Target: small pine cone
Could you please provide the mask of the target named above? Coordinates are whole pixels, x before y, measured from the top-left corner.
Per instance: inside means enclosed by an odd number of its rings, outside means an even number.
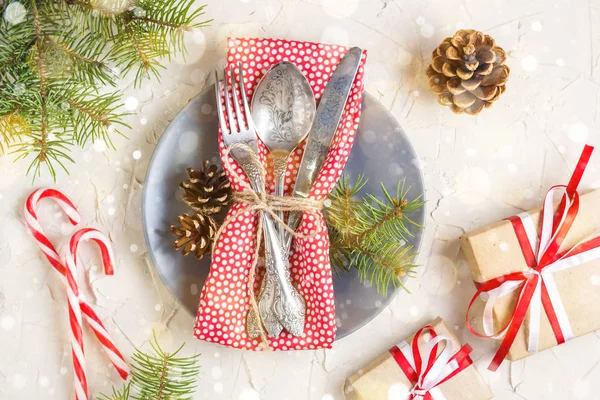
[[[206,160],[200,169],[187,168],[187,171],[190,179],[180,184],[180,188],[184,191],[182,198],[187,205],[197,212],[207,215],[212,215],[218,213],[231,202],[232,194],[231,184],[222,168]]]
[[[193,252],[198,260],[202,259],[205,253],[209,252],[218,226],[212,217],[199,214],[191,216],[185,213],[178,217],[179,227],[172,225],[171,230],[177,238],[174,244],[176,250],[182,249],[182,254],[185,256]]]
[[[453,112],[458,114],[463,113],[474,115],[478,114],[482,109],[490,107],[505,90],[510,71],[509,67],[504,64],[506,60],[506,52],[496,45],[493,38],[475,30],[460,30],[451,38],[447,38],[433,51],[431,64],[426,71],[429,81],[430,90],[438,95],[438,100],[440,104],[450,107]]]

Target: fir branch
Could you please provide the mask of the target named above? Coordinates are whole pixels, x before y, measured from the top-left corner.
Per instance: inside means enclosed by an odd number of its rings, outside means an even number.
[[[29,50],[35,43],[35,34],[32,23],[23,23],[15,25],[11,25],[7,23],[0,22],[0,85],[3,81],[3,76],[9,67],[22,60]]]
[[[105,16],[112,17],[116,17],[120,16],[125,12],[135,6],[138,1],[136,0],[121,0],[117,1],[111,0],[97,0],[92,2],[90,1],[87,2],[87,6],[93,11],[95,11]],[[84,4],[84,1],[76,1],[76,3]]]
[[[160,59],[165,57],[170,58],[174,52],[185,53],[185,48],[183,42],[183,33],[206,26],[210,21],[197,21],[204,13],[205,5],[191,12],[194,0],[165,0],[158,2],[151,0],[139,0],[134,7],[115,19],[119,31],[113,40],[127,44],[116,49],[111,55],[113,61],[126,73],[135,70],[136,78],[135,83],[138,87],[143,78],[153,75],[158,76],[159,69],[165,68]]]
[[[149,354],[138,351],[133,357],[132,382],[138,393],[132,397],[137,400],[185,400],[190,399],[196,387],[197,376],[199,372],[198,359],[199,355],[188,357],[176,357],[183,348],[184,344],[172,354],[166,353],[161,349],[155,337],[151,344],[153,352]]]
[[[99,94],[93,94],[88,90],[79,86],[66,86],[66,91],[56,87],[57,94],[64,103],[70,106],[69,111],[70,122],[67,131],[71,132],[74,142],[83,147],[90,141],[93,143],[98,140],[102,140],[109,146],[114,148],[111,137],[111,133],[123,135],[120,129],[124,127],[131,128],[123,121],[123,117],[128,114],[118,112],[122,105],[120,93],[116,91],[111,93]]]
[[[48,90],[44,99],[40,90],[41,85],[39,83],[30,88],[24,87],[25,93],[18,98],[14,98],[13,101],[18,100],[23,106],[19,114],[27,120],[28,132],[19,138],[18,143],[11,143],[12,153],[18,154],[15,161],[30,157],[31,163],[27,171],[28,175],[32,172],[33,178],[40,175],[42,165],[45,165],[52,176],[56,176],[57,167],[60,167],[68,173],[65,162],[74,162],[69,155],[73,141],[71,133],[62,128],[68,125],[70,120],[69,109],[64,107],[62,101],[53,90]],[[52,118],[46,117],[52,114]]]
[[[79,84],[83,79],[93,85],[99,83],[104,85],[109,84],[113,86],[115,78],[107,66],[103,54],[105,43],[98,34],[91,34],[81,37],[81,34],[77,28],[72,28],[64,33],[59,37],[55,37],[47,36],[45,39],[47,44],[46,51],[50,48],[62,54],[63,61],[57,78],[62,80],[66,75],[68,81],[78,82]]]
[[[396,288],[400,286],[407,291],[403,281],[405,276],[413,276],[417,265],[412,262],[415,256],[412,252],[412,246],[403,247],[402,244],[395,243],[375,250],[362,246],[353,249],[349,261],[349,267],[358,269],[359,278],[362,282],[376,287],[377,291],[383,295],[386,295],[390,287]]]
[[[64,0],[65,3],[69,5],[78,6],[84,9],[86,9],[92,11],[94,10],[94,8],[90,3],[89,1],[75,0]]]
[[[123,134],[125,113],[120,112],[122,92],[104,93],[98,85],[114,85],[116,80],[111,67],[115,66],[124,73],[135,71],[137,87],[144,78],[152,75],[158,79],[163,59],[184,51],[183,32],[204,26],[209,21],[199,21],[205,6],[193,9],[194,0],[121,0],[33,0],[20,2],[28,10],[23,22],[0,19],[0,151],[12,150],[18,160],[27,158],[32,162],[28,171],[38,177],[44,164],[55,180],[58,166],[66,170],[66,161],[73,161],[69,155],[74,144],[84,147],[89,141],[102,140],[112,147],[112,133]],[[1,4],[0,11],[4,10],[7,4]]]
[[[34,27],[36,39],[35,45],[37,49],[37,55],[36,59],[37,67],[37,71],[40,81],[41,127],[41,132],[39,140],[35,143],[39,149],[38,154],[34,162],[37,163],[36,171],[39,175],[39,163],[48,161],[47,137],[48,135],[48,118],[47,95],[47,86],[46,67],[43,55],[43,46],[44,36],[42,30],[42,24],[39,12],[35,1],[32,2],[34,21]],[[55,170],[49,162],[49,167],[53,176],[56,176]],[[34,177],[38,174],[34,173]]]
[[[136,74],[136,85],[139,85],[145,73],[148,78],[151,71],[158,78],[158,68],[164,68],[162,64],[159,63],[158,59],[167,53],[163,50],[158,50],[158,46],[151,42],[150,35],[146,34],[144,38],[142,32],[136,32],[135,27],[131,26],[124,31],[131,39],[133,52],[129,55],[133,57],[129,62],[125,63],[123,72],[126,73],[135,67],[135,57],[139,58],[136,63],[140,64],[138,71]],[[126,46],[122,48],[126,51]],[[120,54],[126,55],[126,53],[124,52]],[[156,60],[153,62],[150,60]]]
[[[78,102],[72,99],[65,99],[65,101],[79,113],[87,117],[92,121],[96,123],[101,127],[106,128],[110,125],[110,121],[108,117],[108,112],[105,110],[98,111],[94,110],[88,105]]]
[[[5,153],[10,145],[25,136],[31,132],[27,122],[20,114],[21,107],[17,107],[0,117],[0,153]]]
[[[329,239],[330,243],[330,262],[333,270],[336,275],[340,275],[341,272],[350,270],[350,261],[352,254],[352,250],[345,241],[341,233],[333,226],[328,226]]]
[[[74,26],[80,27],[82,32],[88,32],[102,37],[105,42],[110,40],[114,36],[115,32],[114,19],[122,10],[118,12],[107,12],[93,6],[90,0],[64,0],[55,2],[56,13],[61,15],[62,19],[69,22]]]
[[[186,344],[184,343],[174,353],[167,353],[160,347],[155,334],[153,339],[150,343],[151,351],[146,353],[138,348],[132,357],[131,370],[131,382],[120,390],[113,388],[112,396],[101,395],[99,400],[187,400],[191,399],[197,385],[197,376],[199,372],[199,354],[188,357],[179,357],[178,355]]]
[[[121,390],[117,390],[117,389],[113,387],[111,395],[100,394],[100,396],[97,400],[129,400],[131,395],[130,393],[131,391],[131,383],[127,384],[124,384],[123,388]]]
[[[199,18],[204,15],[205,4],[193,11],[191,9],[194,4],[194,0],[163,0],[160,4],[153,0],[139,0],[136,4],[136,8],[130,11],[130,17],[134,20],[145,22],[165,28],[168,28],[170,32],[185,31],[190,31],[205,26],[213,20],[198,22]]]
[[[412,235],[408,227],[412,225],[419,226],[408,216],[423,206],[420,197],[412,200],[407,199],[409,188],[405,188],[404,182],[399,182],[394,197],[381,185],[385,201],[380,200],[372,194],[368,194],[360,201],[355,198],[367,182],[363,177],[359,176],[353,185],[349,184],[347,177],[342,177],[330,196],[331,206],[327,208],[326,219],[330,229],[330,258],[335,271],[357,269],[361,282],[374,285],[380,293],[385,295],[390,287],[403,286],[404,277],[412,275],[416,266],[413,261],[415,254],[412,248],[405,243]]]
[[[19,58],[19,54],[15,54],[15,55],[5,60],[2,60],[2,64],[0,66],[0,75],[1,77],[3,73]]]
[[[152,30],[148,28],[147,24],[140,23],[129,18],[120,31],[115,37],[114,40],[123,44],[115,48],[110,55],[111,61],[115,63],[122,71],[125,74],[135,70],[135,84],[138,88],[144,78],[148,78],[152,75],[157,78],[159,77],[159,68],[165,68],[159,60],[168,55],[169,51],[168,47],[164,44],[167,33],[162,32],[162,37],[154,34]]]
[[[178,30],[191,31],[191,27],[190,27],[186,25],[178,25],[174,23],[161,21],[154,18],[144,17],[146,16],[138,17],[133,16],[132,19],[134,20],[146,22],[175,30]]]
[[[5,60],[1,60],[2,64],[0,67],[0,76],[1,78],[6,71],[15,63],[23,57],[23,53],[31,47],[35,42],[35,40],[31,40],[33,41],[21,52],[18,51],[15,53],[9,58]]]
[[[349,185],[348,179],[348,175],[342,175],[331,197],[332,202],[328,214],[332,218],[336,219],[332,224],[343,238],[348,238],[355,230],[354,226],[356,222],[355,215],[355,211],[360,204],[356,197],[359,192],[367,182],[363,175],[359,175],[353,185]]]

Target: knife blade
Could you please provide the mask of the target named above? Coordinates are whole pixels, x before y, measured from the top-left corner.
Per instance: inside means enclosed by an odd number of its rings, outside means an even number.
[[[292,195],[306,198],[324,163],[335,134],[361,62],[362,52],[360,48],[355,47],[350,49],[340,62],[331,77],[322,95],[311,130],[309,134]],[[290,212],[287,223],[290,228],[296,230],[301,222],[302,212]],[[291,241],[291,235],[288,235],[288,248]]]

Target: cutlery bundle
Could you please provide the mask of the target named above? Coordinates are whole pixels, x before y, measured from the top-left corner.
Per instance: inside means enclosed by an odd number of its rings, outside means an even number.
[[[265,39],[230,39],[227,64],[222,83],[217,75],[216,84],[220,122],[220,154],[237,200],[231,208],[215,244],[210,274],[203,288],[195,328],[195,337],[233,347],[258,350],[262,342],[271,348],[280,350],[330,348],[335,337],[335,314],[332,279],[327,250],[329,245],[324,219],[318,207],[335,184],[347,160],[358,125],[363,87],[363,70],[366,54],[357,48],[348,49],[332,45]]]

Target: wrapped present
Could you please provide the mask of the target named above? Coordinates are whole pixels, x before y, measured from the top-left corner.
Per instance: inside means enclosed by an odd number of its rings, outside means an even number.
[[[260,286],[260,277],[252,283],[254,257],[256,248],[257,216],[252,210],[240,213],[247,204],[239,201],[232,205],[226,218],[227,225],[223,227],[214,249],[209,275],[203,287],[193,335],[199,339],[241,349],[261,350],[265,341],[272,350],[289,350],[331,348],[335,337],[335,308],[332,277],[329,259],[329,242],[325,221],[320,211],[305,213],[298,232],[305,236],[295,238],[290,258],[292,282],[306,301],[306,321],[303,334],[296,337],[284,330],[277,338],[250,338],[246,329],[246,319],[252,303],[251,292]],[[283,61],[294,63],[308,79],[317,100],[320,98],[335,68],[347,52],[347,48],[334,45],[284,40],[231,38],[228,43],[227,67],[236,66],[240,61],[247,76],[245,88],[249,99],[264,73],[273,65]],[[359,122],[363,90],[363,73],[367,52],[363,52],[360,66],[353,82],[350,94],[324,164],[309,194],[311,200],[320,201],[325,199],[338,180],[349,156]],[[235,193],[243,191],[248,183],[237,180],[237,176],[247,177],[239,166],[230,156],[221,138],[219,142],[220,154]],[[285,194],[291,193],[304,148],[302,144],[290,158],[285,181]],[[263,165],[267,165],[266,150],[261,142],[258,157]],[[273,191],[272,175],[266,189]]]
[[[447,326],[442,319],[438,317],[428,325],[420,329],[415,335],[399,344],[347,380],[345,389],[348,399],[359,400],[377,400],[386,399],[411,400],[415,399],[434,400],[487,400],[493,396],[489,388],[484,382],[469,356],[472,349],[469,345],[462,346],[456,337]]]
[[[526,212],[468,234],[461,239],[462,248],[471,266],[473,278],[478,288],[469,308],[481,297],[485,302],[481,333],[471,326],[471,316],[467,312],[467,322],[472,332],[479,336],[502,340],[489,369],[496,370],[504,358],[516,360],[600,328],[600,291],[592,283],[590,277],[600,273],[600,214],[597,209],[600,204],[600,191],[589,192],[580,196],[576,190],[594,148],[586,146],[569,184],[552,187],[547,194],[542,209]],[[559,203],[555,203],[555,195],[563,195]]]

